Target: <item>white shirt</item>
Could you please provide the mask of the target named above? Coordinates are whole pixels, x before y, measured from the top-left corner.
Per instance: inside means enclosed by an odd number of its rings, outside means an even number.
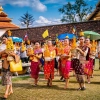
[[[0,52],[6,49],[6,44],[1,44],[0,47]]]

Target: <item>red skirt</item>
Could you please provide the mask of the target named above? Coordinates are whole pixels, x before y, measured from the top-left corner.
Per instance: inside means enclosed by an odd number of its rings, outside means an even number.
[[[31,71],[30,75],[31,73],[31,77],[37,79],[38,78],[40,69],[39,66],[40,63],[38,62],[31,61],[31,66],[30,67]]]
[[[64,76],[65,80],[67,78],[69,78],[69,74],[71,66],[71,61],[68,61],[67,59],[64,72]]]
[[[45,79],[50,79],[48,78],[54,79],[54,67],[55,63],[54,65],[54,60],[46,62],[45,61],[44,67],[44,71]]]
[[[61,61],[60,66],[61,72],[61,76],[65,77],[64,76],[65,69],[66,65],[66,61],[68,60],[64,59],[62,60]]]
[[[87,63],[86,64],[84,69],[84,73],[90,76],[92,75],[93,71],[93,59],[91,58],[89,58],[89,62]]]

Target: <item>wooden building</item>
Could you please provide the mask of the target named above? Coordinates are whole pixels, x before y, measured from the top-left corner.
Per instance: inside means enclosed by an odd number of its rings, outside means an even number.
[[[1,5],[0,7],[0,37],[8,30],[16,29],[20,29],[18,28],[20,27],[12,23],[12,20],[9,18],[8,17],[6,13],[2,11],[4,10],[3,9]]]
[[[92,13],[92,15],[91,13],[87,19],[88,21],[91,20],[100,20],[100,0],[96,6],[96,8]]]
[[[3,9],[0,8],[0,27],[3,28],[7,28],[5,27],[12,28],[10,27],[14,28],[16,28],[14,29],[16,30],[12,30],[12,35],[15,36],[20,37],[24,39],[25,34],[27,33],[30,40],[33,41],[44,41],[43,37],[42,36],[43,33],[47,28],[49,32],[49,34],[53,40],[56,38],[56,34],[67,33],[65,32],[70,33],[72,33],[72,29],[75,25],[76,29],[76,34],[78,35],[82,28],[83,31],[92,31],[96,32],[100,34],[100,3],[99,1],[96,7],[96,8],[92,14],[91,13],[87,19],[89,20],[84,22],[70,23],[60,24],[56,25],[44,26],[29,28],[20,29],[15,29],[17,28],[19,28],[19,27],[11,23],[11,19],[9,19],[5,13],[4,14]]]

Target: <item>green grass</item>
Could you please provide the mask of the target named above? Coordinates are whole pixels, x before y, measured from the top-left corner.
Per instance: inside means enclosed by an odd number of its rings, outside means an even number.
[[[96,59],[96,65],[94,73],[94,78],[91,78],[91,84],[87,84],[87,81],[86,84],[86,90],[84,91],[77,91],[78,85],[78,84],[75,77],[72,76],[72,72],[70,78],[69,86],[67,90],[64,90],[64,84],[66,83],[59,81],[60,77],[59,76],[55,76],[55,79],[53,81],[53,86],[51,87],[47,87],[46,84],[46,79],[45,81],[43,75],[41,75],[39,79],[38,86],[36,87],[33,86],[33,79],[32,79],[27,76],[28,77],[24,76],[26,77],[20,77],[13,79],[13,87],[14,93],[10,96],[9,97],[7,100],[100,100],[100,70],[98,70],[98,62]],[[4,87],[0,86],[0,96],[3,96],[4,92]]]
[[[27,80],[31,77],[29,76],[25,76],[21,77],[23,76],[20,76],[12,78],[12,81],[15,82],[16,81]]]

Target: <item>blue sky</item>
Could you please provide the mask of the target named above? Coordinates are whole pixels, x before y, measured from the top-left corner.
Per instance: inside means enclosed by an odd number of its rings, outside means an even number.
[[[62,16],[62,14],[58,12],[59,7],[60,8],[69,1],[72,3],[74,3],[75,0],[0,0],[0,5],[2,5],[5,13],[7,13],[9,18],[12,18],[13,23],[17,24],[17,25],[21,26],[21,22],[19,20],[20,16],[21,16],[28,11],[28,12],[34,16],[35,21],[33,25],[34,26],[50,25],[53,24],[60,24],[61,22],[60,20]],[[93,6],[95,9],[95,6],[99,0],[86,0],[88,4]]]

